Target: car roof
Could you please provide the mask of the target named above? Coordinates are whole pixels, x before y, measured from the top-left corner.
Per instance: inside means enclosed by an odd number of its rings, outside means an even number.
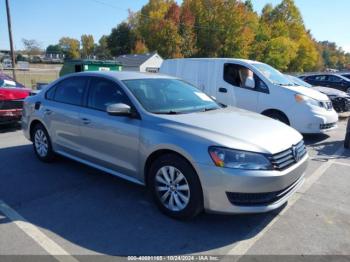
[[[123,80],[144,79],[177,79],[176,77],[172,77],[170,76],[157,73],[145,73],[130,71],[118,71],[120,72],[112,71],[85,71],[87,72],[82,72],[69,75],[72,76],[103,76],[115,78],[119,80]]]
[[[179,61],[183,60],[190,61],[223,61],[240,62],[244,62],[250,64],[263,64],[262,62],[251,60],[246,59],[230,58],[177,58],[173,59],[168,59],[164,61],[174,61],[178,60]]]

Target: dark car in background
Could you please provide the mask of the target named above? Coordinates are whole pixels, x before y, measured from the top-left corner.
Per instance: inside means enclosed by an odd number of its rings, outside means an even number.
[[[342,91],[327,87],[319,86],[314,86],[308,83],[297,77],[289,75],[285,75],[292,80],[295,84],[313,89],[322,93],[328,96],[330,99],[333,105],[335,111],[339,113],[343,112],[347,112],[350,111],[350,94],[347,93]]]
[[[333,73],[319,73],[315,74],[312,74],[302,75],[298,77],[300,78],[306,82],[314,86],[320,86],[332,88],[349,93],[350,93],[350,79],[347,78],[342,75]]]
[[[350,81],[350,72],[343,72],[338,74],[340,74],[340,75],[349,79]]]
[[[6,124],[18,122],[21,118],[22,113],[23,101],[30,93],[30,89],[25,88],[23,85],[15,81],[7,75],[0,73],[0,124]]]

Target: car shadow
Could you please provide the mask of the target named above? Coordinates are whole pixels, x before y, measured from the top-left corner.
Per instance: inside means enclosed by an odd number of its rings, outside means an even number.
[[[21,129],[21,127],[20,123],[13,123],[9,124],[0,124],[0,134],[3,133],[15,132]]]
[[[242,215],[225,215],[203,214],[190,221],[178,221],[167,217],[159,212],[145,188],[104,173],[73,161],[63,158],[58,158],[54,163],[48,164],[43,163],[36,159],[30,145],[20,146],[0,149],[0,171],[0,195],[3,201],[9,205],[24,217],[29,222],[45,231],[48,236],[54,239],[60,238],[59,242],[72,254],[82,254],[94,252],[110,255],[172,255],[208,252],[217,249],[224,249],[229,245],[256,235],[278,214],[280,210],[264,214]],[[9,219],[1,218],[0,224],[9,223]]]

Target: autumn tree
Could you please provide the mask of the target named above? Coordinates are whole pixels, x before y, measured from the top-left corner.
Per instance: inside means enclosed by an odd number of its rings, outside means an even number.
[[[62,37],[59,41],[59,45],[63,51],[67,59],[76,59],[80,58],[80,44],[79,40],[72,38],[66,37]]]
[[[94,41],[94,37],[91,35],[87,35],[85,34],[81,36],[81,41],[82,47],[81,54],[83,58],[90,58],[92,55],[93,57],[95,45]]]
[[[180,48],[182,39],[179,32],[180,14],[180,7],[172,0],[150,0],[140,11],[139,21],[138,25],[140,34],[149,50],[156,51],[162,56],[166,58],[176,57],[180,57],[182,56]]]
[[[197,51],[196,46],[196,37],[194,25],[195,25],[195,18],[192,12],[188,3],[184,3],[181,7],[180,20],[180,26],[179,31],[182,39],[181,40],[181,52],[184,57],[191,57],[195,55]]]

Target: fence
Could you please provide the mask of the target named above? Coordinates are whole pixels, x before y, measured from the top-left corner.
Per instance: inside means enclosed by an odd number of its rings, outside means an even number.
[[[61,66],[52,66],[48,67],[46,66],[42,66],[44,67],[39,67],[29,68],[28,70],[16,69],[16,78],[18,82],[29,88],[31,88],[35,89],[37,83],[49,83],[55,80],[59,77],[59,73],[61,68]],[[2,72],[13,78],[13,73],[12,69],[3,69]]]

